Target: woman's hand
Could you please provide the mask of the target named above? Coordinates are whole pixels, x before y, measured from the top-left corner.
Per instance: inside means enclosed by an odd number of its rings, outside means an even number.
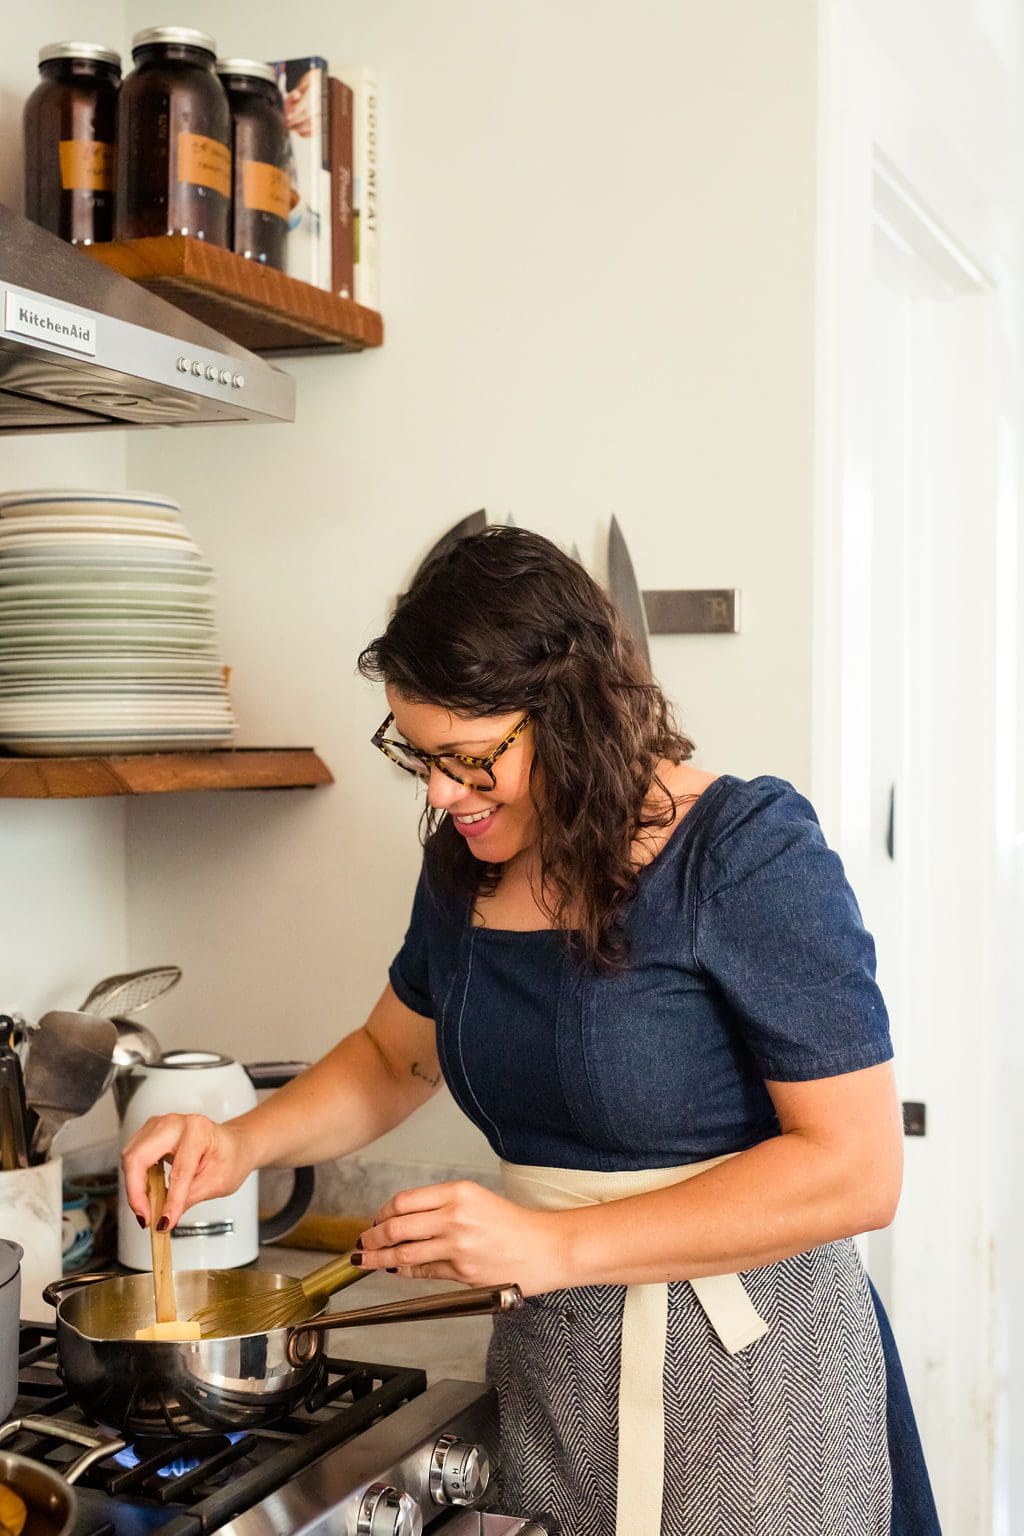
[[[146,1190],[147,1168],[161,1161],[172,1163],[164,1214],[159,1226],[163,1231],[174,1227],[186,1209],[202,1201],[229,1194],[238,1188],[256,1165],[246,1136],[237,1125],[216,1123],[202,1115],[168,1114],[149,1118],[124,1147],[121,1158],[128,1203],[142,1226],[147,1226],[151,1215]]]
[[[360,1236],[361,1247],[352,1260],[372,1269],[391,1269],[408,1278],[453,1280],[472,1285],[518,1284],[526,1296],[567,1285],[564,1246],[558,1241],[558,1213],[528,1211],[470,1181],[463,1180],[403,1191],[395,1195],[376,1215],[373,1226]]]
[[[293,89],[287,92],[284,98],[284,105],[286,124],[290,131],[296,132],[302,138],[309,138],[312,133],[313,105],[312,87],[315,76],[313,71],[307,71],[299,80]]]

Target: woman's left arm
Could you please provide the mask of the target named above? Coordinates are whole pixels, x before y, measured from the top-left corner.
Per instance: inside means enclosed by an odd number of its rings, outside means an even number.
[[[400,1192],[384,1206],[361,1240],[365,1267],[396,1268],[405,1276],[483,1284],[516,1281],[527,1295],[562,1287],[614,1283],[660,1283],[752,1269],[840,1238],[889,1225],[896,1210],[902,1175],[902,1124],[891,1066],[886,1063],[810,1082],[767,1082],[782,1132],[690,1179],[647,1194],[559,1212],[537,1212],[524,1209],[468,1180]]]

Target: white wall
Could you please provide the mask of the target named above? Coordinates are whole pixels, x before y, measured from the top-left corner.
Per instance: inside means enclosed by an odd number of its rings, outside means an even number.
[[[976,176],[990,194],[1016,195],[1021,153],[1011,131],[1018,115],[1021,28],[1020,7],[1014,0],[945,0],[938,5],[926,0],[849,0],[851,5],[909,82],[917,89],[930,114],[943,124],[945,133],[970,156]]]
[[[124,810],[116,801],[0,801],[0,979],[0,1011],[15,1009],[33,1017],[49,1008],[75,1008],[98,977],[123,969],[126,963]],[[7,7],[3,18],[4,46],[0,67],[0,200],[23,210],[21,110],[38,79],[37,52],[43,43],[82,34],[82,7],[73,0],[38,0],[29,8]],[[96,435],[69,434],[0,439],[0,489],[35,486],[92,486],[121,489],[125,484],[124,433],[103,431]],[[122,32],[123,7],[118,0],[96,0],[89,6],[88,37],[118,45]],[[106,1104],[63,1136],[64,1145],[110,1132],[112,1121]]]
[[[964,1422],[981,1420],[997,1470],[993,1489],[967,1513],[974,1472],[954,1415],[944,1424],[934,1405],[941,1400],[944,1365],[940,1349],[911,1382],[930,1444],[934,1478],[949,1536],[1014,1536],[1024,1528],[1024,1289],[1021,1282],[1024,1248],[1018,1174],[1024,1154],[1024,1131],[1018,1104],[1022,1065],[1020,1021],[1024,992],[1024,883],[1018,881],[1015,911],[1008,879],[1002,900],[995,904],[992,939],[1005,975],[998,1019],[979,1029],[965,1019],[953,1041],[935,1041],[936,1062],[971,1058],[965,1076],[989,1068],[978,1042],[990,1030],[1000,1033],[996,1055],[1000,1082],[984,1112],[996,1147],[994,1188],[977,1188],[977,1221],[964,1222],[943,1211],[941,1228],[958,1256],[967,1250],[971,1230],[993,1213],[994,1242],[970,1277],[963,1310],[956,1316],[956,1257],[937,1281],[937,1291],[954,1299],[946,1313],[949,1329],[960,1330],[965,1318],[972,1339],[986,1341],[989,1316],[996,1315],[996,1395],[961,1405]],[[1024,57],[1021,51],[1023,13],[1016,0],[897,0],[852,0],[850,5],[919,97],[924,119],[937,123],[966,160],[985,204],[999,210],[988,238],[987,261],[997,260],[1001,287],[1012,296],[1000,345],[1008,415],[1005,460],[1001,465],[1002,561],[1014,565],[1012,524],[1019,521],[1018,469],[1021,439],[1019,365],[1024,348],[1019,299],[1024,283],[1021,237]],[[974,809],[968,832],[970,852],[983,844],[993,818],[999,822],[999,864],[1008,876],[1013,823],[1013,657],[999,657],[1008,679],[1002,683],[996,730],[1002,741],[979,740],[959,718],[955,763]],[[1000,591],[1002,639],[1013,645],[1013,584],[992,576]],[[928,1140],[908,1147],[908,1190],[930,1153]],[[998,804],[992,804],[986,770],[994,755],[1000,755]],[[942,848],[947,826],[944,814],[936,819],[937,848]],[[978,696],[983,698],[993,679],[979,678]],[[980,616],[980,626],[994,623],[991,609]],[[975,1136],[968,1117],[964,1134]],[[977,614],[965,621],[977,630]]]
[[[365,59],[377,66],[381,86],[385,347],[376,353],[295,360],[299,419],[295,427],[211,431],[139,435],[128,444],[129,482],[172,492],[219,573],[221,627],[245,743],[315,743],[338,777],[325,792],[153,799],[129,807],[130,950],[134,964],[169,958],[185,965],[186,980],[150,1017],[161,1031],[261,1057],[316,1054],[365,1016],[403,932],[418,861],[414,791],[367,744],[384,711],[379,692],[354,676],[356,652],[384,625],[389,603],[435,536],[478,505],[597,555],[612,510],[622,520],[643,585],[742,587],[745,632],[737,638],[655,640],[655,665],[708,763],[743,775],[772,770],[805,783],[808,774],[814,285],[815,5],[809,0],[759,7],[738,0],[625,7],[605,0],[482,6],[468,0],[232,5],[179,0],[174,19],[213,31],[222,52],[270,58],[322,51],[334,65]],[[397,1157],[481,1158],[484,1143],[448,1105],[435,1105],[379,1149]],[[131,29],[165,18],[156,0],[129,0]]]

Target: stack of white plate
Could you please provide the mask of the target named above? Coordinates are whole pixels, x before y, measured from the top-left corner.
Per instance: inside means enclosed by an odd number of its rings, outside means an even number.
[[[229,744],[235,728],[219,654],[213,603],[212,569],[180,520],[178,504],[163,497],[101,492],[39,490],[0,493],[0,744],[11,752],[56,755],[86,752],[173,750]]]

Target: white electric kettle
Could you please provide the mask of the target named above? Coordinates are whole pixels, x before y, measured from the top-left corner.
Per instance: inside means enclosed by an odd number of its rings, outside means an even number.
[[[257,1106],[256,1088],[277,1088],[306,1069],[307,1063],[295,1062],[243,1064],[218,1053],[204,1050],[180,1049],[164,1052],[157,1061],[137,1065],[119,1078],[120,1142],[122,1147],[150,1117],[168,1113],[200,1113],[219,1123],[233,1118]],[[233,1268],[255,1261],[259,1243],[273,1241],[295,1226],[308,1207],[314,1190],[315,1169],[306,1166],[295,1170],[295,1185],[285,1208],[261,1224],[258,1217],[258,1176],[254,1172],[233,1194],[200,1203],[188,1210],[172,1232],[174,1269]],[[141,1228],[125,1197],[123,1175],[119,1175],[118,1259],[135,1271],[151,1268],[150,1234]]]

